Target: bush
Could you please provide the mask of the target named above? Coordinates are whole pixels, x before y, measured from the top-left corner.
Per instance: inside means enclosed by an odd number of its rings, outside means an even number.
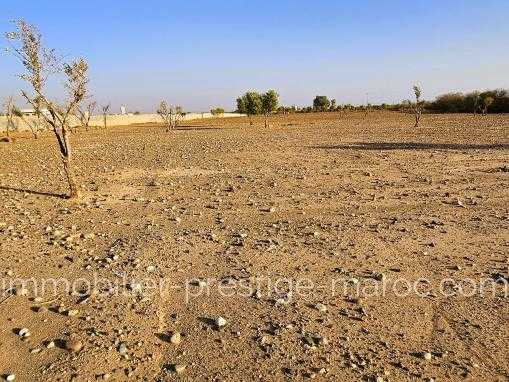
[[[476,91],[465,94],[458,92],[444,94],[439,96],[432,102],[428,106],[429,109],[436,112],[451,113],[476,113],[479,111],[495,113],[509,113],[509,95],[508,91],[499,89],[500,90],[490,90],[482,92]]]
[[[439,96],[431,103],[430,108],[437,111],[451,113],[466,112],[465,98],[463,94],[458,92],[453,93],[449,93]]]
[[[265,114],[267,113],[267,109],[270,109],[270,112],[277,110],[278,95],[274,90],[270,90],[262,95],[257,92],[253,91],[247,92],[242,96],[237,99],[237,112],[240,113],[245,114],[249,117],[250,125],[254,125],[253,124],[251,116],[264,113]],[[263,101],[265,98],[265,108]],[[274,104],[274,100],[276,101]]]
[[[313,103],[313,107],[315,110],[322,111],[328,110],[330,106],[330,102],[327,96],[322,96],[318,95],[314,98]]]
[[[223,108],[217,107],[218,108],[214,108],[210,110],[211,114],[214,116],[216,116],[221,115],[225,113],[225,110]]]

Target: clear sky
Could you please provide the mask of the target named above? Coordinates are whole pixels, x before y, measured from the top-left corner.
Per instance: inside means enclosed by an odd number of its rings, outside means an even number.
[[[309,105],[315,95],[322,94],[337,99],[337,103],[366,103],[366,92],[371,103],[398,102],[411,96],[411,86],[415,81],[421,84],[426,100],[449,90],[460,91],[489,88],[509,88],[509,0],[358,0],[354,1],[240,0],[207,1],[135,0],[114,1],[110,0],[17,0],[3,2],[0,23],[1,32],[13,29],[8,21],[20,17],[39,27],[48,46],[69,57],[83,56],[90,62],[91,92],[100,103],[111,101],[115,112],[122,103],[131,110],[152,111],[160,99],[180,104],[188,111],[208,110],[212,105],[232,109],[237,96],[247,90],[277,89],[283,104]],[[0,58],[0,97],[19,93],[20,83],[15,76],[21,68],[13,58],[1,53]]]

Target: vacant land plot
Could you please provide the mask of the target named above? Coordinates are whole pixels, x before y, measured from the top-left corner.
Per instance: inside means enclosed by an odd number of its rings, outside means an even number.
[[[141,380],[221,380],[230,381],[304,379],[353,381],[364,380],[505,380],[509,378],[509,306],[507,284],[509,255],[509,116],[424,115],[419,129],[412,128],[412,116],[396,113],[347,114],[324,113],[274,117],[266,130],[258,120],[253,128],[242,118],[202,120],[166,134],[161,126],[139,126],[90,130],[72,135],[77,175],[84,188],[84,198],[74,203],[58,196],[67,192],[59,160],[47,160],[59,152],[50,136],[35,140],[19,136],[15,142],[0,144],[0,236],[2,295],[0,306],[0,374],[15,373],[18,380]]]

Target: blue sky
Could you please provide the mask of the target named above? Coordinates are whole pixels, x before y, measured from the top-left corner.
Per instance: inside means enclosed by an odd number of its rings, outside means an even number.
[[[131,110],[152,111],[160,99],[181,104],[189,111],[208,110],[212,105],[233,109],[235,97],[247,90],[277,89],[284,104],[309,105],[316,94],[325,94],[341,103],[366,103],[366,92],[370,102],[397,102],[411,96],[411,84],[420,82],[427,100],[448,90],[461,91],[489,88],[509,88],[509,0],[423,0],[293,1],[287,0],[253,1],[230,0],[218,1],[194,1],[132,0],[116,1],[22,0],[3,3],[0,21],[1,32],[13,29],[8,20],[21,17],[40,28],[47,46],[54,48],[68,58],[82,56],[90,61],[91,93],[101,103],[111,101],[114,111],[123,103]],[[2,53],[0,57],[0,97],[19,93],[21,82],[14,76],[22,69],[14,59]],[[52,85],[49,91],[58,96],[58,88]]]

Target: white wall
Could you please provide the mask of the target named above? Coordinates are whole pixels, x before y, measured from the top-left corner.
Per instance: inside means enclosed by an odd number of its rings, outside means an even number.
[[[151,123],[161,123],[162,121],[158,114],[140,114],[136,115],[132,114],[133,115],[107,115],[107,126],[124,126],[136,124]],[[217,118],[208,112],[206,113],[189,113],[184,116],[182,120],[193,120],[205,118]],[[89,126],[103,126],[103,115],[93,115],[90,120]],[[3,116],[0,116],[0,132],[4,132],[7,124],[7,117]],[[19,130],[27,130],[28,128],[20,118],[15,118],[15,124],[18,126]],[[226,113],[221,116],[225,118],[232,117],[238,117],[243,116],[243,114],[233,113]],[[74,118],[71,122],[71,126],[76,126],[79,125],[78,119]]]

